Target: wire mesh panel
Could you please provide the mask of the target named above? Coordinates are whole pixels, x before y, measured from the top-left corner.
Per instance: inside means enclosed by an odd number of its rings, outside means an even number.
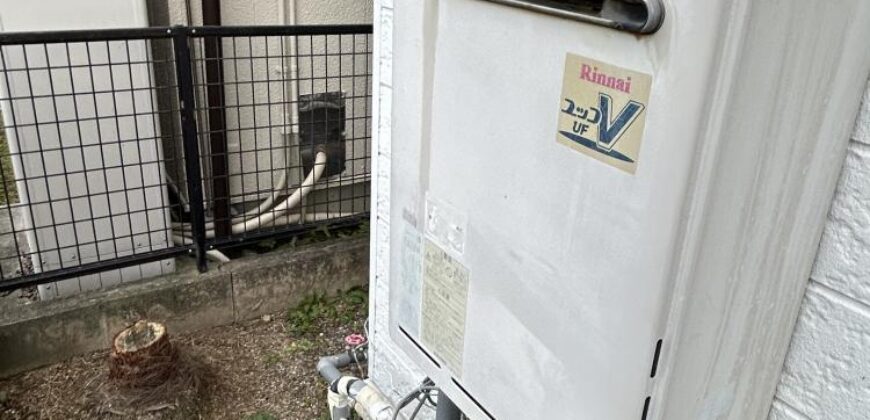
[[[369,209],[371,26],[319,26],[315,27],[188,27],[0,34],[0,105],[4,122],[0,152],[0,291],[37,284],[44,299],[174,271],[174,256],[196,251],[200,270],[205,269],[205,250],[308,230],[327,223],[363,221]]]
[[[155,80],[152,70],[151,43],[168,41],[157,39],[116,39],[77,41],[57,37],[35,36],[28,38],[5,37],[0,52],[0,106],[3,112],[5,142],[0,162],[2,169],[2,195],[5,205],[0,214],[2,220],[0,270],[3,281],[18,277],[64,273],[66,269],[164,250],[173,247],[169,222],[171,203],[167,195],[167,182],[162,169],[167,163],[162,151],[162,134],[158,122],[160,113],[172,114],[173,110],[157,108],[154,98],[160,89],[175,90],[175,86]],[[40,297],[46,298],[174,271],[173,259],[166,259],[90,274],[40,287]]]
[[[369,164],[370,151],[371,35],[350,26],[327,32],[261,26],[238,33],[229,28],[204,28],[193,34],[194,70],[205,195],[208,208],[207,235],[215,245],[239,242],[338,219],[364,216],[368,212]]]

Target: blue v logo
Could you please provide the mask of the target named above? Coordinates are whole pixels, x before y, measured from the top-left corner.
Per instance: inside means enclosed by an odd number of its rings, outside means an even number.
[[[631,99],[622,109],[615,118],[611,120],[612,111],[612,98],[608,95],[604,93],[599,93],[599,110],[601,114],[599,125],[597,146],[601,149],[608,151],[612,150],[615,145],[625,132],[643,111],[644,105]]]
[[[612,149],[644,110],[645,106],[637,101],[631,100],[613,117],[613,99],[605,93],[599,93],[599,99],[598,108],[590,108],[596,112],[598,131],[597,139],[591,139],[583,135],[584,130],[560,131],[560,134],[578,144],[601,154],[626,162],[634,163],[633,159],[618,151]],[[569,100],[570,108],[561,112],[574,116],[573,112],[574,108],[573,101]]]

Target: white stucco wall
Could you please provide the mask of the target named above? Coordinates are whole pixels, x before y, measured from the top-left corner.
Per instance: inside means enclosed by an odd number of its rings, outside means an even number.
[[[281,181],[281,168],[291,167],[287,189],[295,188],[305,177],[299,160],[297,139],[290,134],[292,113],[288,105],[293,66],[297,68],[299,94],[342,91],[346,96],[346,168],[343,175],[318,184],[307,202],[311,210],[352,213],[363,211],[367,206],[370,123],[366,118],[371,115],[370,100],[370,56],[364,52],[371,49],[369,36],[361,35],[295,37],[297,44],[291,45],[291,37],[224,38],[223,43],[223,77],[228,84],[225,89],[227,135],[230,193],[234,203],[253,203],[261,199]],[[297,25],[350,24],[371,24],[374,0],[223,0],[220,4],[222,25],[277,25],[282,23],[282,13],[288,18],[295,13]],[[168,0],[163,13],[152,13],[152,25],[184,25],[188,23],[187,0]],[[202,25],[202,0],[189,0],[190,25]],[[294,45],[298,45],[298,60],[288,59],[282,63],[280,55],[293,56]],[[167,149],[174,155],[180,155],[180,144],[167,144]],[[204,69],[200,65],[195,71],[197,80],[202,83]],[[202,44],[195,44],[193,54],[202,57]],[[172,176],[182,180],[182,170],[177,169]],[[210,185],[206,184],[206,195],[210,194]],[[203,112],[200,121],[208,121]],[[209,164],[207,160],[203,165],[207,172]],[[329,52],[329,57],[317,56]],[[260,58],[269,55],[269,60]]]
[[[364,24],[371,23],[373,0],[296,0],[297,24]],[[292,4],[292,0],[221,0],[222,21],[223,25],[266,25],[279,23],[281,18],[279,13],[281,1],[288,7]],[[186,24],[185,0],[168,0],[169,12],[173,24]],[[201,24],[201,0],[190,0],[192,24],[197,25]]]
[[[809,283],[770,416],[770,420],[804,420],[808,419],[865,420],[870,418],[870,85],[868,85],[852,139]]]

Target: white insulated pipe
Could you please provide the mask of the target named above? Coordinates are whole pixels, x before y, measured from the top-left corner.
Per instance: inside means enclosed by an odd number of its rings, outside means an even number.
[[[288,211],[300,204],[302,200],[313,188],[315,183],[321,178],[326,166],[326,154],[323,152],[318,152],[315,158],[314,166],[298,189],[286,199],[276,206],[266,212],[262,213],[238,223],[234,223],[231,228],[233,234],[238,234],[259,228],[261,226],[274,222],[276,218],[283,215]],[[188,228],[188,224],[178,223],[174,223],[173,228],[181,231],[179,237],[185,238]],[[281,220],[280,222],[291,223],[299,220],[299,215],[292,215],[287,217],[286,221]],[[208,229],[209,224],[205,224],[207,228],[206,237],[214,237],[213,223],[210,223],[212,229]],[[317,216],[321,214],[316,213],[311,216]]]
[[[233,217],[233,221],[234,223],[245,220],[251,217],[259,215],[265,212],[273,205],[275,200],[280,196],[282,190],[286,187],[288,179],[288,170],[285,168],[278,183],[268,197],[264,200],[255,208],[247,211],[241,215]]]
[[[264,213],[240,223],[232,224],[232,233],[237,234],[258,228],[261,224],[269,223],[279,216],[284,214],[288,210],[293,208],[300,204],[303,198],[313,189],[314,185],[321,177],[325,169],[326,163],[326,154],[323,152],[318,152],[315,158],[314,166],[298,189],[286,199],[268,212]]]
[[[284,48],[290,49],[281,52],[286,57],[286,61],[282,63],[283,68],[282,70],[285,76],[289,67],[290,79],[287,89],[283,93],[286,104],[286,97],[289,96],[289,112],[285,109],[285,121],[290,122],[290,132],[283,135],[294,134],[298,132],[298,98],[299,94],[298,77],[298,68],[295,62],[291,61],[297,52],[298,46],[296,36],[290,36],[288,45]],[[280,21],[282,25],[296,26],[297,22],[297,0],[278,0]]]

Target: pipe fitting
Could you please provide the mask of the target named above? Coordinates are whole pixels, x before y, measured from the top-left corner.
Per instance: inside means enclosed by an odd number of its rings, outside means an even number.
[[[318,372],[321,376],[329,385],[332,390],[337,392],[337,382],[343,376],[339,370],[357,361],[362,362],[367,360],[364,348],[358,348],[356,349],[350,349],[345,352],[334,355],[322,357],[318,362],[316,367]]]

